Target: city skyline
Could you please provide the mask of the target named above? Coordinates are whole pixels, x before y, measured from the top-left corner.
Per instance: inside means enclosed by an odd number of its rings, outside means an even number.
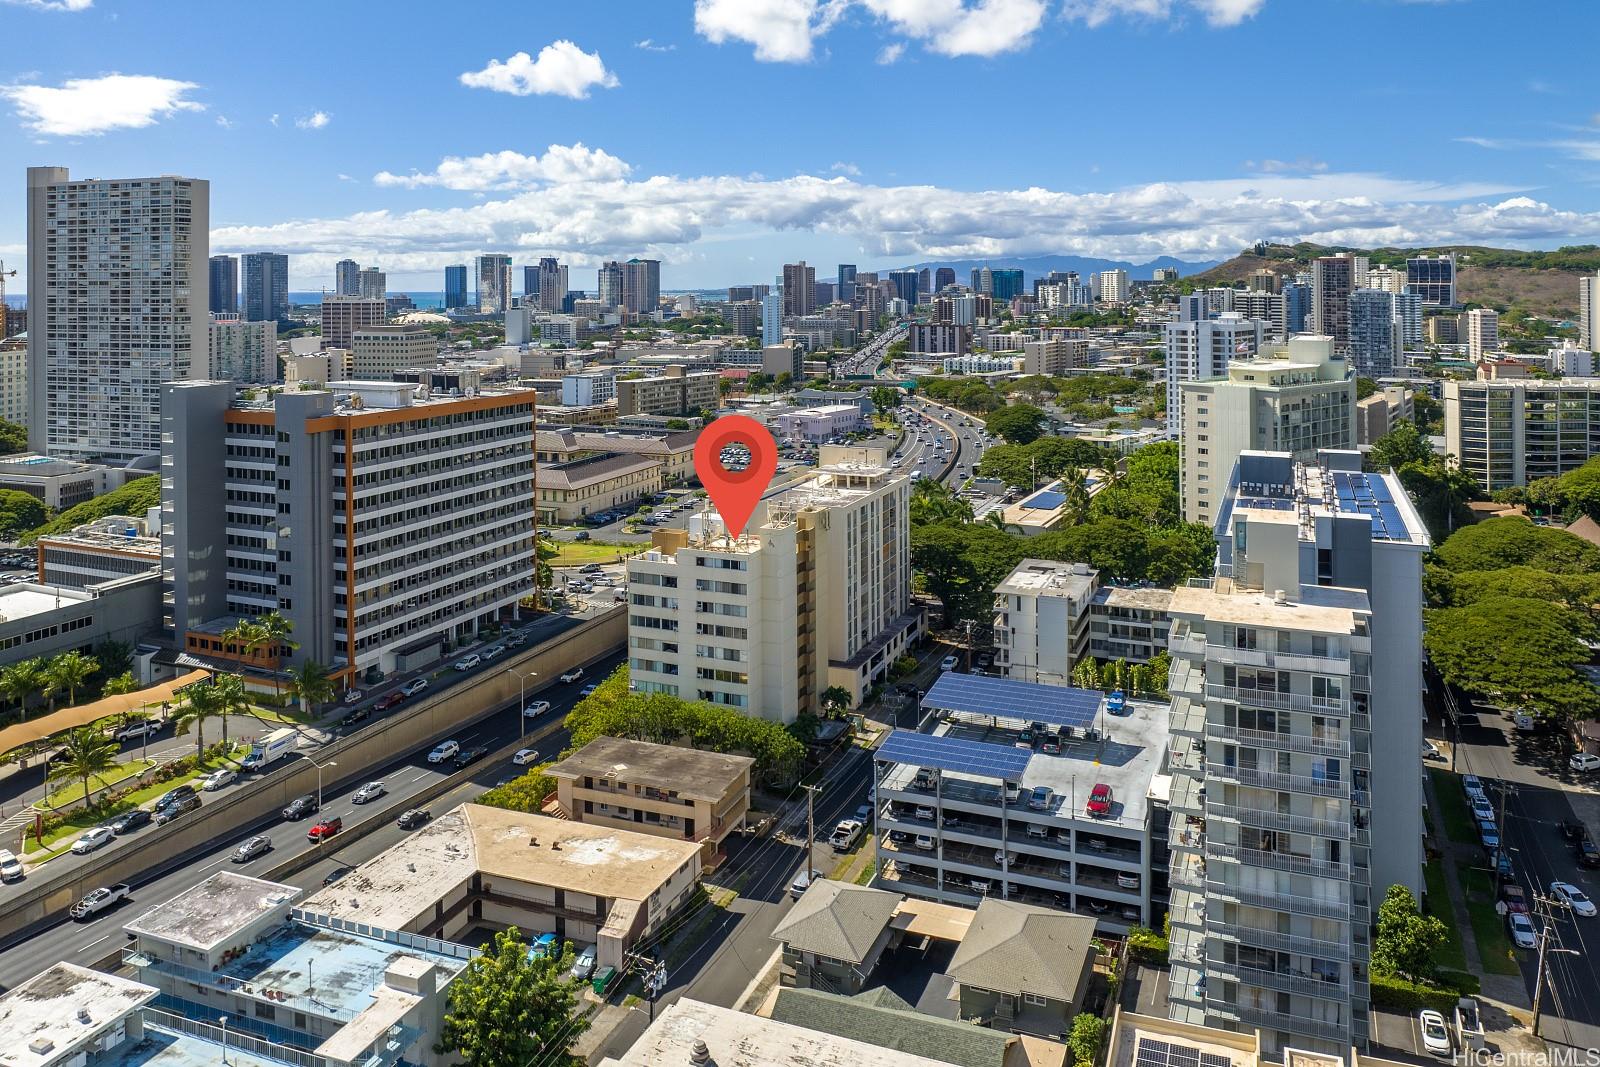
[[[338,259],[383,264],[394,290],[437,290],[444,266],[499,252],[521,265],[553,254],[583,278],[607,259],[660,258],[668,289],[709,288],[766,279],[783,261],[854,262],[872,270],[925,261],[1072,254],[1143,262],[1163,254],[1193,261],[1226,259],[1257,238],[1360,245],[1474,243],[1549,248],[1600,236],[1600,197],[1590,181],[1600,145],[1593,100],[1553,78],[1529,80],[1523,64],[1490,65],[1469,80],[1413,78],[1398,72],[1420,35],[1447,53],[1491,33],[1507,55],[1539,49],[1539,70],[1575,70],[1600,14],[1578,3],[1551,4],[1540,19],[1507,24],[1490,3],[1420,4],[1381,0],[1341,3],[1341,17],[1280,0],[1010,1],[984,4],[795,1],[764,19],[726,0],[666,5],[625,4],[602,24],[573,9],[475,32],[469,21],[447,34],[415,32],[425,8],[399,3],[379,27],[362,22],[363,54],[328,53],[357,12],[318,12],[323,31],[281,56],[272,82],[240,76],[268,16],[176,2],[153,11],[110,1],[6,0],[0,22],[39,44],[0,87],[0,147],[25,165],[63,165],[82,175],[186,175],[213,185],[213,254],[288,253],[294,291],[330,286]],[[1069,136],[1040,136],[999,170],[975,163],[971,152],[928,152],[916,114],[839,124],[826,101],[905,92],[981,142],[1005,100],[1023,109],[1036,87],[1025,75],[1064,64],[1075,72],[1068,93],[1110,88],[1075,110]],[[1294,123],[1295,81],[1275,81],[1272,95],[1241,97],[1240,69],[1192,62],[1213,53],[1293,56],[1307,76],[1362,65],[1348,74],[1343,118]],[[704,132],[763,127],[770,107],[728,108],[704,89],[737,83],[742,100],[814,99],[757,139]],[[21,175],[0,189],[0,257],[23,257]],[[1236,100],[1201,123],[1181,122],[1184,98]],[[403,82],[384,82],[367,54],[408,72]]]

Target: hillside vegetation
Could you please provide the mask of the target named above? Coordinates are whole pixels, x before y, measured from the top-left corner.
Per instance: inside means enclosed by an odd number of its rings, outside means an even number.
[[[159,475],[148,475],[130,481],[121,488],[86,501],[64,511],[20,537],[19,543],[32,544],[38,537],[68,532],[75,527],[112,515],[143,517],[148,510],[160,504],[160,490]]]

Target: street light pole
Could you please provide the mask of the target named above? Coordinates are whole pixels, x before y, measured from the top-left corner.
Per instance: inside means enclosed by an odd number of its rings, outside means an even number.
[[[323,771],[325,767],[338,767],[337,761],[329,761],[326,763],[313,763],[317,770],[318,776],[317,799],[317,805],[319,812],[323,802]]]
[[[519,673],[513,668],[507,668],[504,672],[513,674],[519,678],[519,698],[517,710],[519,725],[519,739],[525,739],[526,733],[526,719],[525,686],[528,679],[539,677],[537,672]]]
[[[228,1015],[222,1015],[220,1019],[222,1042],[222,1050],[221,1061],[224,1065],[228,1063],[227,1056],[227,1033]]]

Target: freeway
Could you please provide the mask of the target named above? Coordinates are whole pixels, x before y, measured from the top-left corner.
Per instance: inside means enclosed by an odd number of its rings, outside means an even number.
[[[10,988],[60,959],[85,965],[109,952],[123,922],[205,879],[217,868],[226,867],[246,873],[266,870],[297,854],[318,849],[332,853],[341,851],[337,836],[327,844],[311,845],[305,834],[316,818],[290,822],[275,816],[256,824],[238,827],[215,839],[207,849],[185,858],[184,865],[135,883],[133,899],[85,923],[64,921],[0,950],[0,987]],[[324,787],[321,817],[339,815],[349,821],[381,811],[396,815],[412,805],[406,802],[453,772],[451,764],[430,765],[425,761],[429,746],[397,755],[383,767],[341,768],[328,774]],[[484,719],[454,736],[464,747],[487,746],[492,753],[518,740],[524,722],[517,703],[506,703]],[[554,705],[547,713],[526,723],[528,733],[562,722],[578,698],[579,685],[544,688],[539,695]],[[270,852],[247,863],[230,864],[231,852],[243,840],[258,833],[268,834],[274,846]],[[478,792],[522,771],[508,761],[484,763],[474,782]],[[382,780],[387,788],[386,796],[362,806],[353,805],[349,795],[365,782]],[[620,648],[586,668],[591,678],[602,678],[627,658]],[[559,729],[537,742],[542,754],[555,754],[567,746],[567,731]],[[335,861],[331,858],[314,869],[325,872]]]

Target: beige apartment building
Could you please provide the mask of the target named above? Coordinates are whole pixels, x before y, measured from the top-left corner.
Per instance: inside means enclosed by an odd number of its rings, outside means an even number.
[[[592,826],[611,826],[660,837],[704,843],[704,861],[710,862],[729,835],[742,826],[750,807],[753,758],[612,737],[600,737],[544,771],[557,781],[557,799],[565,818]]]
[[[328,295],[322,301],[320,313],[322,343],[325,348],[351,349],[354,332],[359,329],[383,325],[387,322],[386,303],[383,299],[355,297],[343,297]]]
[[[720,374],[716,371],[690,372],[682,365],[663,367],[659,376],[645,376],[633,378],[619,378],[615,381],[618,417],[646,414],[676,416],[694,415],[704,410],[715,410],[720,402],[719,382]]]
[[[1031,374],[1061,376],[1074,369],[1088,366],[1089,344],[1088,340],[1038,340],[1023,343],[1024,373]]]
[[[394,371],[416,368],[432,368],[438,365],[438,344],[432,334],[420,326],[376,325],[356,328],[352,332],[350,343],[354,377],[358,380],[388,380]]]

